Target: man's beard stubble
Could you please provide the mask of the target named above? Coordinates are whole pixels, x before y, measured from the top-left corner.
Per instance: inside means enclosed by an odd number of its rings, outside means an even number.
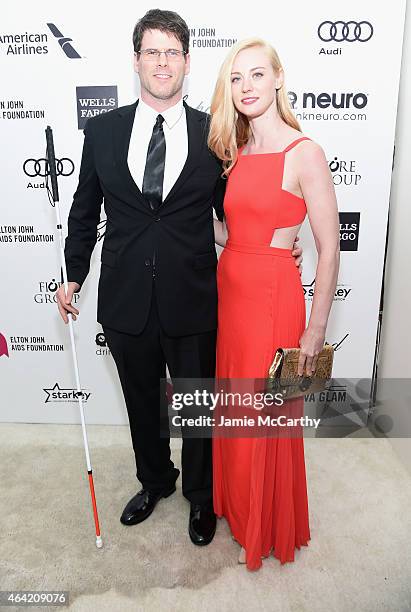
[[[159,88],[158,91],[153,88],[148,80],[141,81],[141,75],[140,78],[140,83],[152,97],[158,99],[163,100],[167,100],[174,97],[178,93],[182,92],[184,81],[184,76],[180,80],[171,85],[171,90]]]

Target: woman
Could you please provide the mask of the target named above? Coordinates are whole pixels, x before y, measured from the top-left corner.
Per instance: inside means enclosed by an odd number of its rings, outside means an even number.
[[[222,161],[228,181],[224,204],[225,218],[223,222],[215,221],[216,242],[224,247],[217,268],[218,297],[217,379],[265,378],[277,347],[301,347],[299,374],[305,372],[309,375],[314,371],[318,354],[324,345],[327,322],[336,286],[339,263],[339,220],[333,183],[323,149],[304,135],[290,108],[284,82],[284,74],[277,52],[265,41],[253,38],[237,43],[231,50],[221,68],[212,101],[209,147]],[[262,558],[272,554],[283,563],[294,560],[295,548],[308,544],[310,536],[303,439],[301,435],[285,437],[215,437],[213,441],[214,505],[216,515],[227,519],[233,536],[241,546],[239,562],[246,562],[248,569],[259,569]],[[318,253],[315,290],[309,322],[306,327],[305,304],[301,280],[291,254],[294,240],[307,213]],[[288,405],[292,412],[303,414],[303,398],[297,398]]]

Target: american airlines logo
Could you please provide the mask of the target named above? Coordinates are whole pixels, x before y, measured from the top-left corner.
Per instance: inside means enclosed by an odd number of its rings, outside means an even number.
[[[55,44],[49,42],[56,39],[64,54],[70,59],[79,59],[82,57],[74,47],[72,38],[66,36],[52,23],[46,23],[47,27],[51,34],[46,31],[42,32],[25,31],[13,32],[4,32],[0,31],[0,53],[13,57],[31,55],[31,56],[48,55],[50,44],[55,48]]]
[[[51,23],[46,23],[52,33],[55,37],[66,56],[71,59],[81,59],[81,57],[77,51],[74,48],[72,44],[72,38],[67,37],[62,34],[55,24]]]

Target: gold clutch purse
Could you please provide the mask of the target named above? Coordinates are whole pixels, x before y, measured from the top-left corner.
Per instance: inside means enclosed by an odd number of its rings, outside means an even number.
[[[293,398],[320,391],[325,389],[325,382],[331,378],[334,350],[332,345],[326,343],[318,355],[315,371],[311,376],[307,376],[305,372],[302,377],[298,375],[298,364],[300,353],[300,348],[278,348],[268,372],[267,391],[283,394],[283,399]]]

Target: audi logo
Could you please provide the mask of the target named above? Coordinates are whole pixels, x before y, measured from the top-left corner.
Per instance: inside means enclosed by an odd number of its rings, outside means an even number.
[[[321,40],[325,42],[335,41],[336,42],[344,42],[342,41],[353,42],[357,41],[362,42],[367,42],[373,36],[373,27],[370,22],[366,21],[357,22],[353,21],[346,21],[348,22],[338,21],[334,22],[328,21],[323,21],[318,28],[318,35]]]
[[[23,169],[26,175],[30,177],[34,177],[38,176],[45,177],[50,174],[48,160],[45,158],[35,159],[31,158],[24,161]],[[70,176],[74,171],[74,163],[68,158],[63,158],[59,159],[56,159],[56,170],[57,176]]]

